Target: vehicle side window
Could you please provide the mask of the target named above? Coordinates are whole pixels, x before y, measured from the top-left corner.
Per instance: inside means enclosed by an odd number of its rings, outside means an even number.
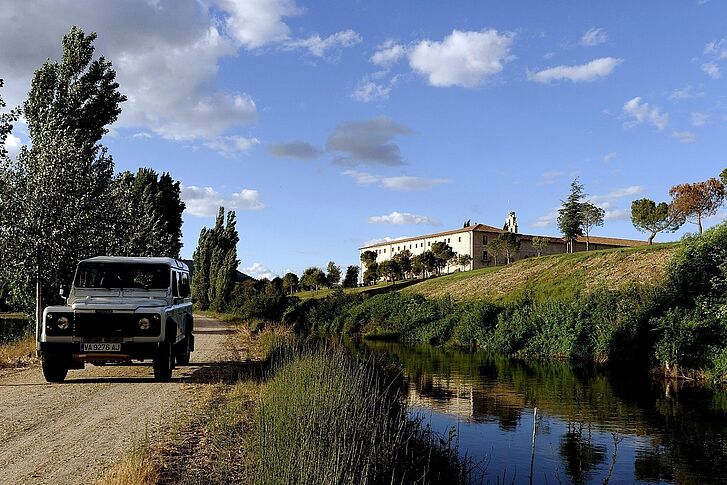
[[[172,294],[175,298],[179,296],[178,285],[178,272],[174,271],[173,270],[172,285]]]
[[[180,295],[184,298],[189,297],[191,292],[189,280],[189,275],[186,273],[180,273]]]

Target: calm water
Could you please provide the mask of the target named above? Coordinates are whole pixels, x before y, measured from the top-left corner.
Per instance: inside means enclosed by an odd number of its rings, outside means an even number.
[[[398,361],[404,370],[410,404],[436,430],[446,435],[453,426],[457,430],[461,451],[486,465],[486,477],[491,482],[501,482],[530,483],[534,407],[537,408],[535,449],[532,483],[554,484],[563,483],[727,483],[727,393],[708,389],[658,383],[639,373],[616,375],[595,371],[578,371],[565,364],[528,364],[492,355],[440,350],[429,346],[412,346],[379,342],[364,342],[367,347]]]

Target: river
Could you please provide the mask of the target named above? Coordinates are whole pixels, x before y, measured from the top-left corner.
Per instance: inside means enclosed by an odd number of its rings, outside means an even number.
[[[678,483],[682,484],[727,483],[727,392],[703,387],[656,382],[642,371],[616,374],[600,370],[577,369],[562,363],[526,363],[496,355],[445,350],[425,345],[414,346],[366,340],[368,348],[398,362],[403,370],[411,409],[436,431],[446,436],[454,428],[462,455],[466,454],[482,467],[488,481],[495,483],[585,484],[589,483]],[[536,430],[533,449],[533,426]]]

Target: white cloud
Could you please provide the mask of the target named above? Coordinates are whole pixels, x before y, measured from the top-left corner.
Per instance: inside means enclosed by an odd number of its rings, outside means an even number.
[[[350,47],[362,42],[362,37],[356,32],[350,29],[332,34],[322,39],[319,34],[315,34],[303,39],[290,40],[283,45],[286,50],[305,49],[312,55],[316,57],[324,57],[328,51],[339,51],[344,48]]]
[[[541,186],[550,185],[554,183],[559,178],[565,174],[564,172],[555,170],[550,170],[543,173],[540,178],[536,183],[537,186]]]
[[[616,152],[610,152],[603,156],[603,161],[607,163],[611,161],[616,158],[617,154]]]
[[[614,201],[621,198],[634,196],[642,194],[645,190],[643,186],[634,185],[616,189],[604,195],[597,195],[586,198],[594,204],[599,206],[605,203]]]
[[[610,57],[595,59],[585,64],[572,66],[561,65],[534,72],[528,72],[528,79],[541,83],[548,83],[561,80],[568,80],[574,82],[586,82],[595,80],[609,75],[623,60]]]
[[[209,217],[217,214],[219,207],[224,206],[226,210],[260,210],[265,207],[260,198],[259,191],[250,189],[243,189],[239,192],[235,193],[228,197],[222,195],[211,187],[185,186],[181,185],[181,198],[185,202],[186,206],[185,212],[200,217]]]
[[[381,99],[387,99],[391,90],[391,86],[377,83],[372,81],[365,81],[359,84],[351,96],[355,100],[363,102],[368,102]]]
[[[713,79],[717,79],[721,78],[721,71],[719,67],[715,62],[710,62],[702,64],[701,68],[704,73],[708,76]]]
[[[373,64],[385,67],[387,67],[395,63],[407,55],[407,48],[399,44],[394,43],[392,40],[387,40],[386,42],[378,47],[376,52],[371,56],[370,60]]]
[[[226,136],[224,137],[220,137],[204,142],[204,145],[214,151],[227,158],[236,158],[239,154],[247,151],[254,146],[260,143],[257,138],[248,138],[240,136]]]
[[[347,170],[342,173],[342,175],[353,177],[358,185],[371,185],[376,184],[383,188],[396,191],[410,191],[425,190],[443,184],[449,183],[449,180],[440,178],[427,178],[412,176],[405,176],[383,177],[364,172],[360,172],[352,170]]]
[[[695,112],[691,112],[691,121],[693,126],[701,126],[705,124],[706,124],[709,119],[709,115],[704,113]]]
[[[257,280],[262,279],[267,279],[271,280],[277,276],[276,274],[263,264],[258,262],[254,262],[251,266],[242,268],[241,271]]]
[[[132,136],[132,138],[137,139],[148,139],[152,138],[152,135],[151,134],[147,132],[142,131],[140,132],[134,133]]]
[[[511,33],[500,33],[496,30],[491,29],[480,31],[463,31],[455,30],[441,41],[424,40],[415,45],[409,53],[409,63],[413,70],[427,77],[430,85],[440,87],[459,86],[470,88],[480,85],[488,78],[502,71],[504,63],[510,59],[510,50],[515,34]]]
[[[628,122],[625,126],[630,126],[646,122],[652,124],[659,130],[663,130],[668,123],[669,117],[668,113],[662,112],[660,108],[656,106],[652,106],[645,102],[643,102],[641,97],[635,97],[624,104],[623,109],[624,113],[632,117],[632,121]]]
[[[672,137],[683,143],[691,143],[695,142],[697,138],[696,134],[690,131],[675,131],[672,133]]]
[[[600,28],[592,27],[584,33],[581,39],[580,43],[585,46],[593,46],[607,42],[608,38],[608,35],[606,31]]]
[[[550,226],[554,225],[557,220],[558,216],[558,209],[553,209],[547,213],[537,218],[533,225],[535,227],[541,228]]]
[[[11,133],[9,133],[5,139],[4,144],[6,150],[9,157],[14,159],[18,154],[22,146],[22,142],[20,138],[16,136]]]
[[[403,213],[395,211],[387,215],[369,217],[368,222],[370,224],[382,224],[405,225],[422,225],[433,226],[440,225],[440,223],[430,217],[408,213]]]
[[[713,41],[706,44],[704,50],[704,54],[712,56],[716,59],[721,60],[727,60],[727,38],[723,38],[718,41]]]
[[[694,93],[692,85],[685,86],[687,87],[673,90],[670,94],[669,97],[670,100],[676,100],[689,99],[693,98],[697,96],[700,96],[704,93]]]
[[[224,12],[226,32],[241,45],[248,49],[255,49],[271,43],[281,42],[289,38],[289,28],[282,18],[296,16],[302,14],[303,10],[297,6],[293,0],[211,0]]]

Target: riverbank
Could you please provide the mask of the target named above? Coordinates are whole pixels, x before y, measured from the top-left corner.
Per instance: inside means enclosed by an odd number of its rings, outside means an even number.
[[[462,483],[472,472],[459,457],[452,441],[444,443],[419,421],[410,417],[398,379],[373,360],[360,360],[344,348],[296,339],[285,326],[267,325],[253,332],[234,315],[217,313],[213,316],[238,325],[230,344],[240,352],[241,360],[224,364],[227,370],[220,376],[210,375],[210,389],[198,411],[167,441],[135,447],[106,477],[104,484],[149,483],[326,483],[355,482],[360,483],[407,482],[422,478],[429,483]]]
[[[647,371],[652,366],[668,377],[700,379],[724,383],[727,379],[727,226],[722,224],[705,232],[701,239],[691,235],[676,245],[634,250],[621,250],[592,255],[565,255],[543,258],[547,263],[525,261],[520,267],[546,264],[550,268],[522,282],[514,266],[477,275],[445,277],[412,286],[403,291],[364,298],[339,292],[321,300],[294,303],[285,313],[287,321],[303,332],[358,335],[364,337],[492,351],[519,358],[638,366]],[[505,274],[509,271],[521,282],[502,297],[457,300],[449,293],[428,298],[414,291],[424,285],[441,289],[464,282]],[[613,267],[625,267],[630,259],[636,261],[632,269],[609,279],[619,284],[609,284],[601,277],[613,273]],[[649,280],[639,280],[644,264],[651,265],[658,260],[661,268],[653,269]],[[585,287],[571,283],[592,281],[595,286]],[[590,267],[595,269],[583,276],[581,272]]]

